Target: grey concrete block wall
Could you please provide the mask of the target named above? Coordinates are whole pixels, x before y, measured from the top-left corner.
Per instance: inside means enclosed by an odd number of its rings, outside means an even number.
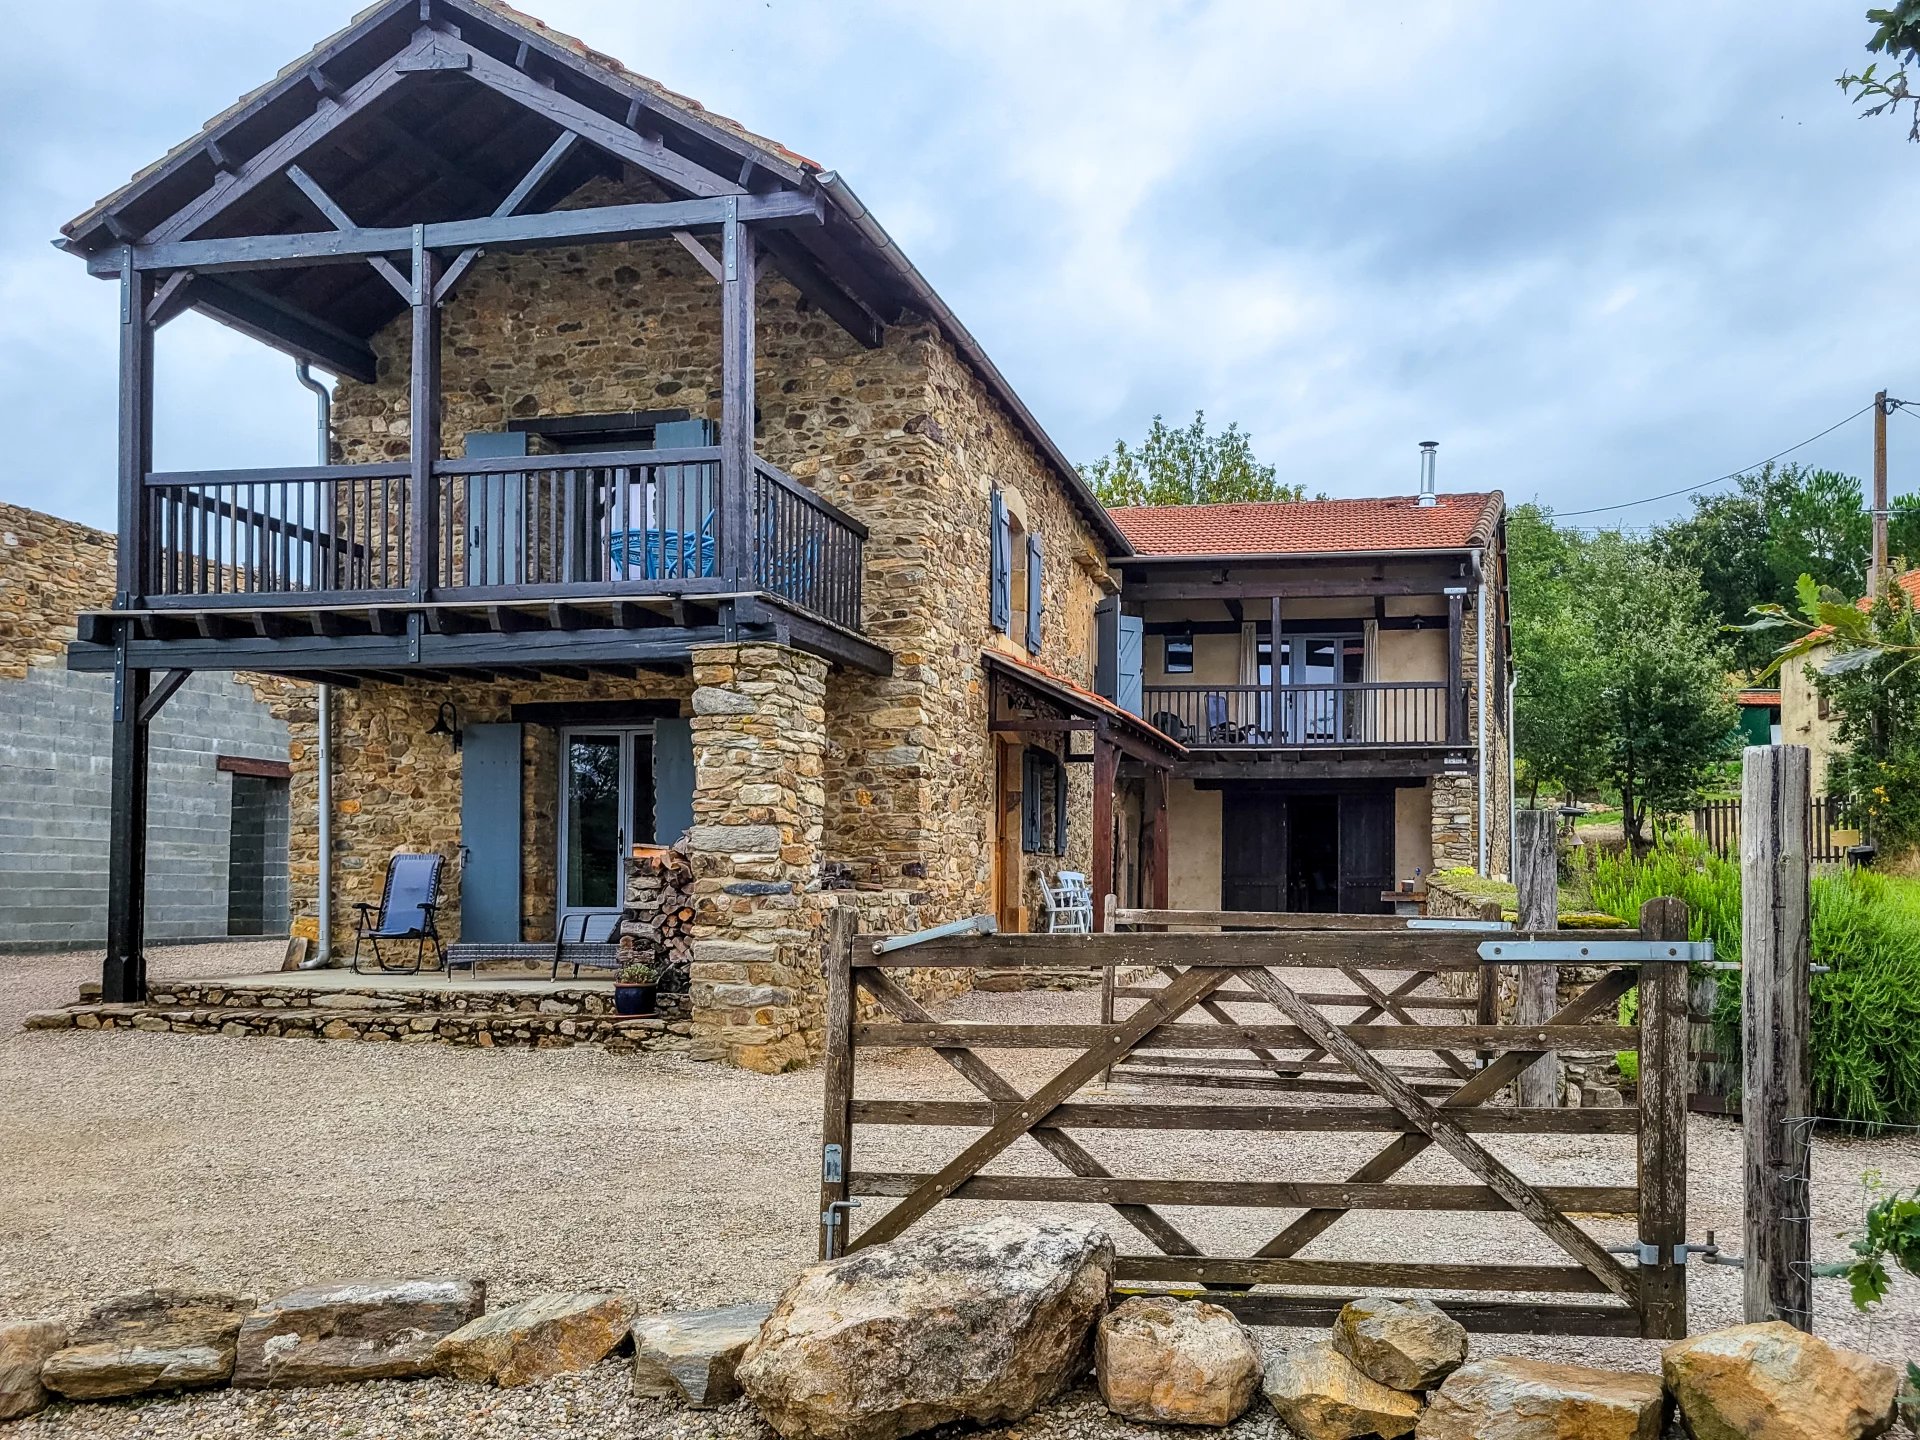
[[[0,679],[0,948],[103,944],[111,772],[111,680],[108,676],[75,674],[57,666],[37,665],[22,680]],[[220,754],[286,761],[289,733],[248,686],[223,674],[195,674],[154,721],[151,739],[147,934],[154,940],[217,937],[228,933],[232,777],[216,768]],[[268,933],[285,932],[284,873],[272,891],[280,910]]]

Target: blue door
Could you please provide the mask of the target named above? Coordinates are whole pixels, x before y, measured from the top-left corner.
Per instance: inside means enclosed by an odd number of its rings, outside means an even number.
[[[515,943],[521,939],[521,724],[469,724],[462,733],[461,763],[462,781],[461,822],[460,939],[467,943]]]

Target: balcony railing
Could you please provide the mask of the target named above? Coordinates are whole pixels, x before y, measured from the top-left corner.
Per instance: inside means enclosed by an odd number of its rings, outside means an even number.
[[[155,473],[145,479],[143,602],[152,606],[336,604],[411,598],[457,601],[625,594],[766,591],[850,630],[859,630],[865,526],[758,458],[738,501],[723,481],[719,446],[555,456],[447,460],[434,463],[425,505],[418,504],[407,462],[247,471]]]
[[[1145,719],[1189,748],[1280,748],[1330,746],[1435,746],[1460,742],[1449,734],[1452,706],[1446,682],[1370,682],[1315,685],[1210,685],[1148,686],[1143,689]]]

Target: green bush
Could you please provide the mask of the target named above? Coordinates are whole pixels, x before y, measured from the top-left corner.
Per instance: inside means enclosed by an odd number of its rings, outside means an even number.
[[[1832,971],[1812,977],[1810,1052],[1815,1113],[1875,1126],[1913,1122],[1920,1112],[1920,954],[1920,882],[1853,870],[1815,875],[1812,882],[1812,959]],[[1688,903],[1691,939],[1712,938],[1719,959],[1740,959],[1741,892],[1738,866],[1683,837],[1637,861],[1625,856],[1599,858],[1585,877],[1593,908],[1634,921],[1644,900],[1671,895]],[[1719,971],[1714,1023],[1717,1050],[1737,1067],[1740,1050],[1740,975]]]

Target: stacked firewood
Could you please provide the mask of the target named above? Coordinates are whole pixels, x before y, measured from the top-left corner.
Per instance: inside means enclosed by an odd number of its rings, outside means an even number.
[[[627,903],[620,941],[623,960],[630,956],[633,962],[653,965],[659,972],[659,989],[667,994],[687,989],[694,910],[689,894],[693,878],[691,865],[683,850],[661,846],[635,846],[629,863]]]

